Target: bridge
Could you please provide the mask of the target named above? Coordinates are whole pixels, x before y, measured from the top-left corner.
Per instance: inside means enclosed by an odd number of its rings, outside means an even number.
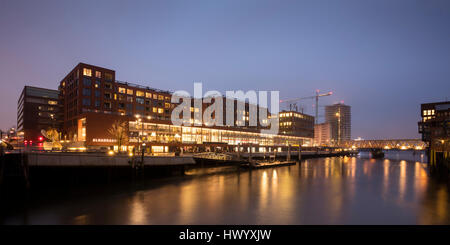
[[[377,148],[386,149],[397,149],[406,150],[410,149],[419,150],[424,150],[429,145],[420,139],[384,139],[382,140],[353,140],[341,142],[339,146],[346,148],[369,149]]]

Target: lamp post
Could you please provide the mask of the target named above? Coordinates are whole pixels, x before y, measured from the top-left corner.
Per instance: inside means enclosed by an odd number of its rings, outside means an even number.
[[[139,114],[135,115],[135,117],[137,118],[136,125],[138,130],[139,126],[138,128],[139,125],[139,122],[142,122],[142,120],[143,119],[141,119]],[[138,143],[137,141],[139,149],[141,148],[140,143],[140,135],[138,131]],[[143,123],[142,123],[141,128],[141,135],[143,135]]]
[[[339,112],[336,112],[336,116],[338,119],[338,140],[337,138],[338,145],[340,145],[341,133],[341,118],[340,107],[339,110],[338,108]]]

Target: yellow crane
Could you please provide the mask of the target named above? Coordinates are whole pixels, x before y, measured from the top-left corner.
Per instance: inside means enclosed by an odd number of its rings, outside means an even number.
[[[312,96],[297,98],[294,99],[280,100],[280,103],[289,103],[289,107],[292,108],[293,102],[296,102],[300,100],[309,99],[315,99],[315,123],[318,124],[318,105],[319,97],[330,96],[334,93],[331,91],[327,93],[320,93],[320,90],[316,90],[316,94]]]

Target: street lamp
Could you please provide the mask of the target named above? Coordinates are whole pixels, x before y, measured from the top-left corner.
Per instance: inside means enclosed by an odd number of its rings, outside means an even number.
[[[338,108],[339,112],[336,112],[336,116],[338,119],[338,137],[337,142],[338,140],[338,145],[340,145],[341,133],[341,120],[340,107],[339,110]]]
[[[139,136],[139,132],[138,135],[138,145],[140,149],[141,151],[142,149],[142,157],[144,153],[144,148],[145,144],[144,141],[141,147],[140,140],[140,135],[143,135],[144,134],[143,130],[144,132],[144,125],[143,120],[139,117],[142,117],[138,114],[135,115],[135,116],[137,119],[137,129],[140,121],[141,123],[141,131]],[[150,119],[150,116],[148,116],[147,119]]]

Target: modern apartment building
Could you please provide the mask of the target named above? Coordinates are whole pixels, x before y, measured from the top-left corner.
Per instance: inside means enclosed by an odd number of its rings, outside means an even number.
[[[124,122],[126,129],[127,139],[121,150],[129,149],[143,143],[153,152],[164,152],[171,151],[176,147],[234,146],[241,145],[264,146],[275,147],[279,146],[311,144],[313,136],[313,117],[297,113],[294,120],[296,132],[287,132],[281,135],[262,134],[260,130],[268,127],[250,125],[250,109],[254,107],[259,113],[259,107],[248,103],[244,104],[244,111],[238,111],[243,114],[238,116],[237,101],[233,100],[234,110],[234,116],[231,120],[244,122],[242,126],[227,126],[226,109],[226,101],[223,102],[223,126],[211,126],[194,120],[194,113],[202,114],[211,103],[202,103],[200,108],[195,108],[193,99],[190,110],[192,126],[182,126],[172,125],[171,114],[177,104],[171,102],[172,92],[116,80],[116,71],[79,62],[60,82],[58,91],[54,91],[52,98],[61,106],[59,127],[64,144],[74,144],[84,149],[97,148],[110,148],[119,149],[118,140],[111,132],[112,125],[116,122]],[[260,121],[258,112],[257,121]],[[298,131],[304,128],[305,132]]]
[[[280,134],[287,135],[298,136],[310,138],[314,138],[314,117],[312,116],[295,111],[283,111],[279,113],[279,128]]]
[[[342,103],[336,103],[336,104],[325,106],[325,123],[329,123],[331,126],[331,140],[333,144],[338,144],[341,142],[346,141],[351,139],[351,107]]]
[[[43,141],[43,135],[41,134],[41,130],[46,130],[50,128],[60,129],[62,122],[62,108],[59,102],[59,90],[54,90],[29,86],[25,86],[18,100],[17,117],[17,130],[18,134],[23,141],[30,145],[36,144]]]

